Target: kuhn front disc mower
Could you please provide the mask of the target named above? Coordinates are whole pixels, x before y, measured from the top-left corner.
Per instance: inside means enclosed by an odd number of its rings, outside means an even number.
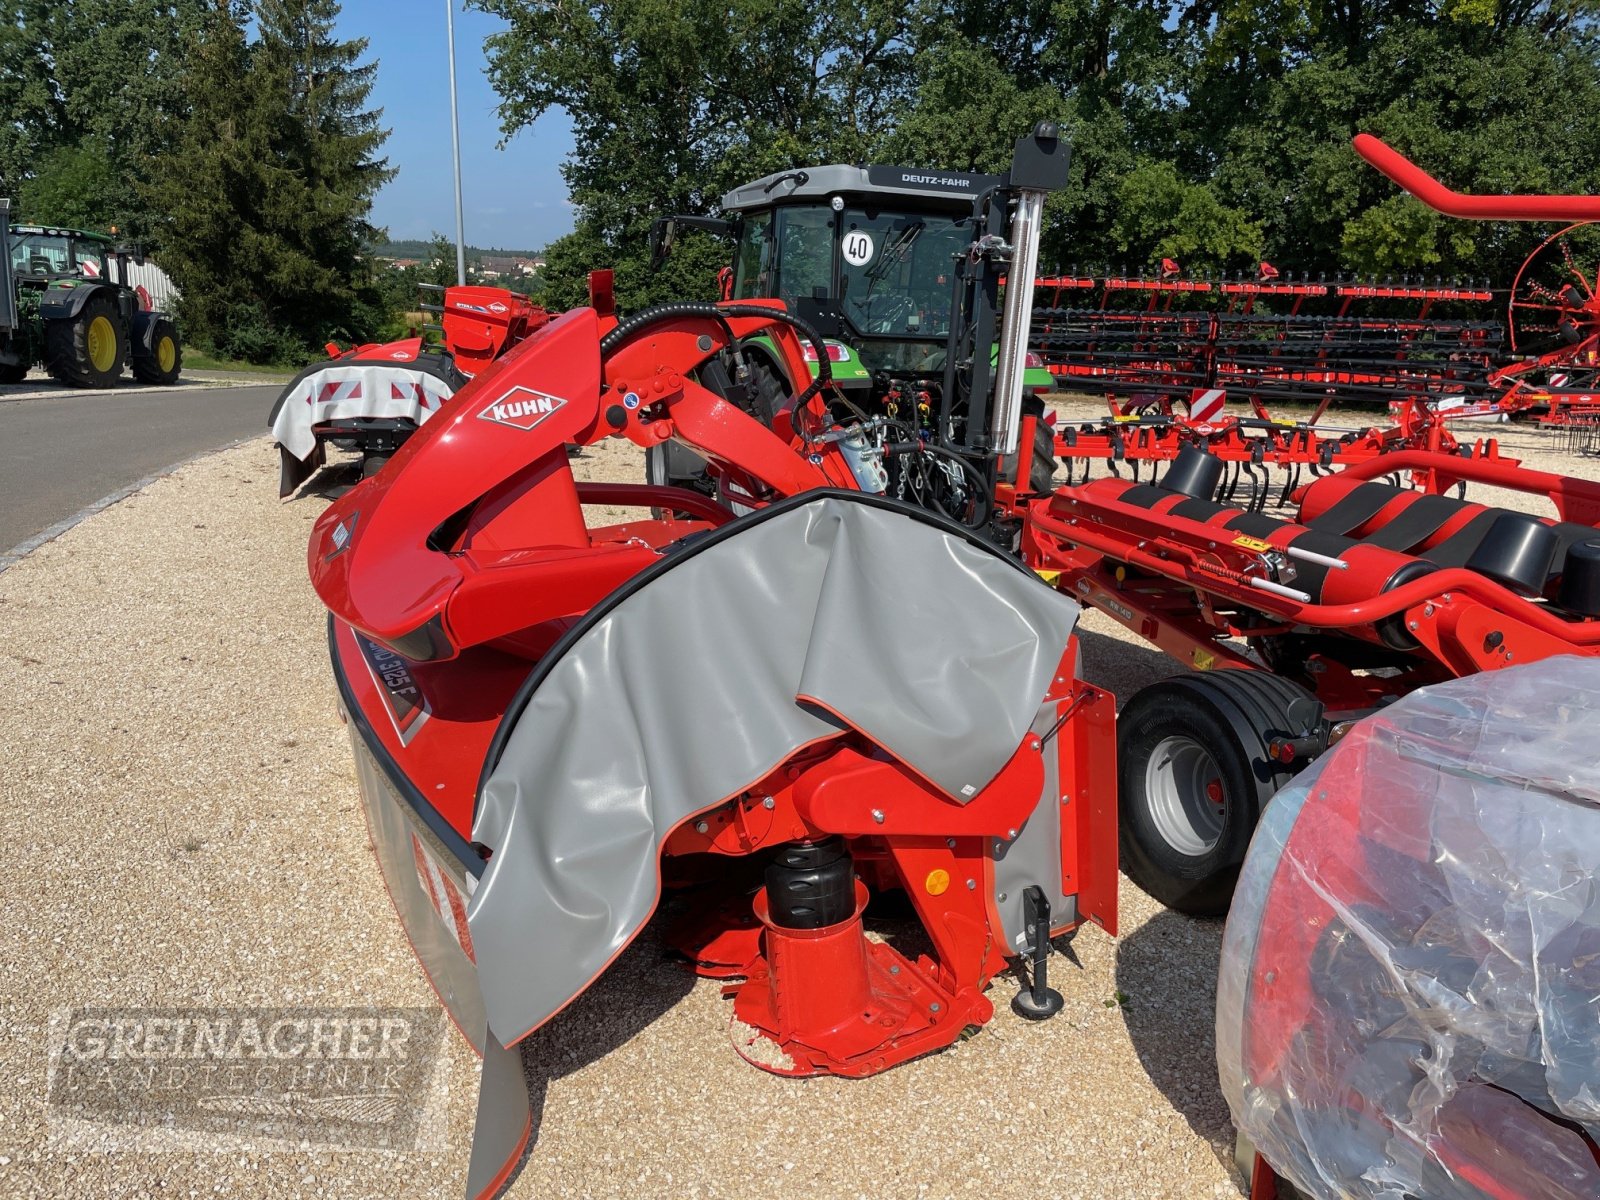
[[[330,645],[374,844],[400,917],[444,1004],[486,1058],[469,1190],[480,1195],[503,1182],[529,1134],[529,1111],[516,1044],[578,998],[673,894],[687,911],[667,935],[705,974],[737,980],[730,1025],[738,1054],[776,1074],[866,1076],[949,1045],[993,1014],[985,988],[1010,960],[1031,960],[1033,980],[1012,1002],[1025,1018],[1049,1017],[1062,1003],[1045,978],[1050,939],[1088,920],[1115,931],[1116,861],[1113,700],[1077,679],[1076,602],[1042,583],[1011,551],[1016,525],[994,501],[1003,456],[1017,444],[1027,307],[1019,300],[992,373],[986,351],[954,365],[946,441],[895,443],[882,423],[836,410],[822,336],[775,301],[664,305],[619,321],[604,308],[577,308],[533,333],[459,391],[374,475],[337,501],[318,522],[308,555],[312,580],[330,611]],[[958,307],[993,340],[997,273],[1030,271],[1042,191],[1064,177],[1066,147],[1046,127],[1019,143],[1013,174],[977,205]],[[706,462],[716,495],[667,486],[576,482],[567,450],[613,436],[646,448],[682,443]],[[754,338],[773,348],[790,379],[809,380],[807,343],[820,373],[771,412],[749,412],[716,365]],[[866,904],[885,892],[903,893],[927,938],[923,951],[865,937]],[[878,494],[895,470],[942,475],[944,504],[964,520]],[[607,525],[589,519],[598,505],[639,508],[640,519]]]

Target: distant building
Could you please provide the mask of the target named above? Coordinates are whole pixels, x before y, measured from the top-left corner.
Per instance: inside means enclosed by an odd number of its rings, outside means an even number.
[[[418,267],[422,264],[419,259],[411,258],[397,258],[390,261],[388,265],[390,269],[399,270],[409,269]]]
[[[480,261],[480,272],[485,278],[516,277],[528,277],[536,274],[544,264],[542,257],[514,255],[484,255]]]

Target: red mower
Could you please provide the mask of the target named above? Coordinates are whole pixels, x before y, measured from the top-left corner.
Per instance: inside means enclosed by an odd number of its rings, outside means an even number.
[[[548,313],[519,294],[503,289],[479,286],[423,286],[424,296],[439,296],[439,303],[423,300],[422,311],[439,317],[439,325],[425,325],[423,334],[384,344],[363,344],[344,350],[331,342],[327,348],[330,359],[302,370],[281,392],[267,419],[280,451],[280,498],[287,497],[324,464],[327,444],[360,452],[362,477],[375,474],[418,427],[435,414],[462,385],[551,318]]]
[[[993,1015],[986,988],[1010,962],[1033,964],[1012,1008],[1037,1020],[1061,1007],[1045,973],[1051,938],[1088,921],[1116,930],[1113,698],[1076,678],[1075,602],[1042,582],[1015,557],[1017,489],[1004,476],[1019,440],[1027,312],[995,311],[998,274],[1031,270],[1042,197],[1065,180],[1067,148],[1046,125],[1020,142],[1010,176],[975,203],[970,253],[958,272],[954,339],[974,338],[980,353],[950,354],[939,409],[946,438],[923,445],[834,396],[822,337],[774,301],[667,304],[618,321],[604,295],[535,331],[479,374],[399,448],[385,468],[334,503],[317,523],[308,555],[312,582],[330,610],[330,647],[373,842],[400,919],[448,1012],[485,1059],[468,1192],[489,1194],[506,1179],[531,1130],[518,1043],[574,1001],[672,896],[681,912],[665,935],[702,973],[730,980],[733,1047],[754,1065],[777,1074],[866,1076],[949,1045]],[[567,450],[609,439],[686,446],[707,463],[714,494],[666,485],[578,483]],[[774,350],[793,385],[774,414],[758,410],[740,374],[739,349],[756,338]],[[912,941],[867,939],[868,905],[887,892],[903,895],[921,930]],[[621,524],[594,519],[599,505],[640,510]],[[927,506],[892,498],[913,477]],[[1003,323],[994,369],[985,348]]]

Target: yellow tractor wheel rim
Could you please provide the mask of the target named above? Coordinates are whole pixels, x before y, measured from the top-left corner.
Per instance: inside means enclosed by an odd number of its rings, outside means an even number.
[[[88,327],[87,346],[90,362],[97,372],[109,372],[115,367],[117,359],[117,342],[115,329],[111,321],[104,315],[93,317]]]
[[[156,355],[159,368],[163,373],[170,372],[175,365],[177,352],[174,340],[171,336],[162,336],[158,341],[156,349]]]

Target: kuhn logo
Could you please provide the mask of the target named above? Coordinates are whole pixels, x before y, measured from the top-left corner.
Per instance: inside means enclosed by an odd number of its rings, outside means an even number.
[[[520,386],[513,388],[478,413],[481,419],[529,432],[567,404],[565,399]]]
[[[501,302],[492,302],[488,307],[490,312],[497,314],[502,314],[508,311],[508,306]]]

